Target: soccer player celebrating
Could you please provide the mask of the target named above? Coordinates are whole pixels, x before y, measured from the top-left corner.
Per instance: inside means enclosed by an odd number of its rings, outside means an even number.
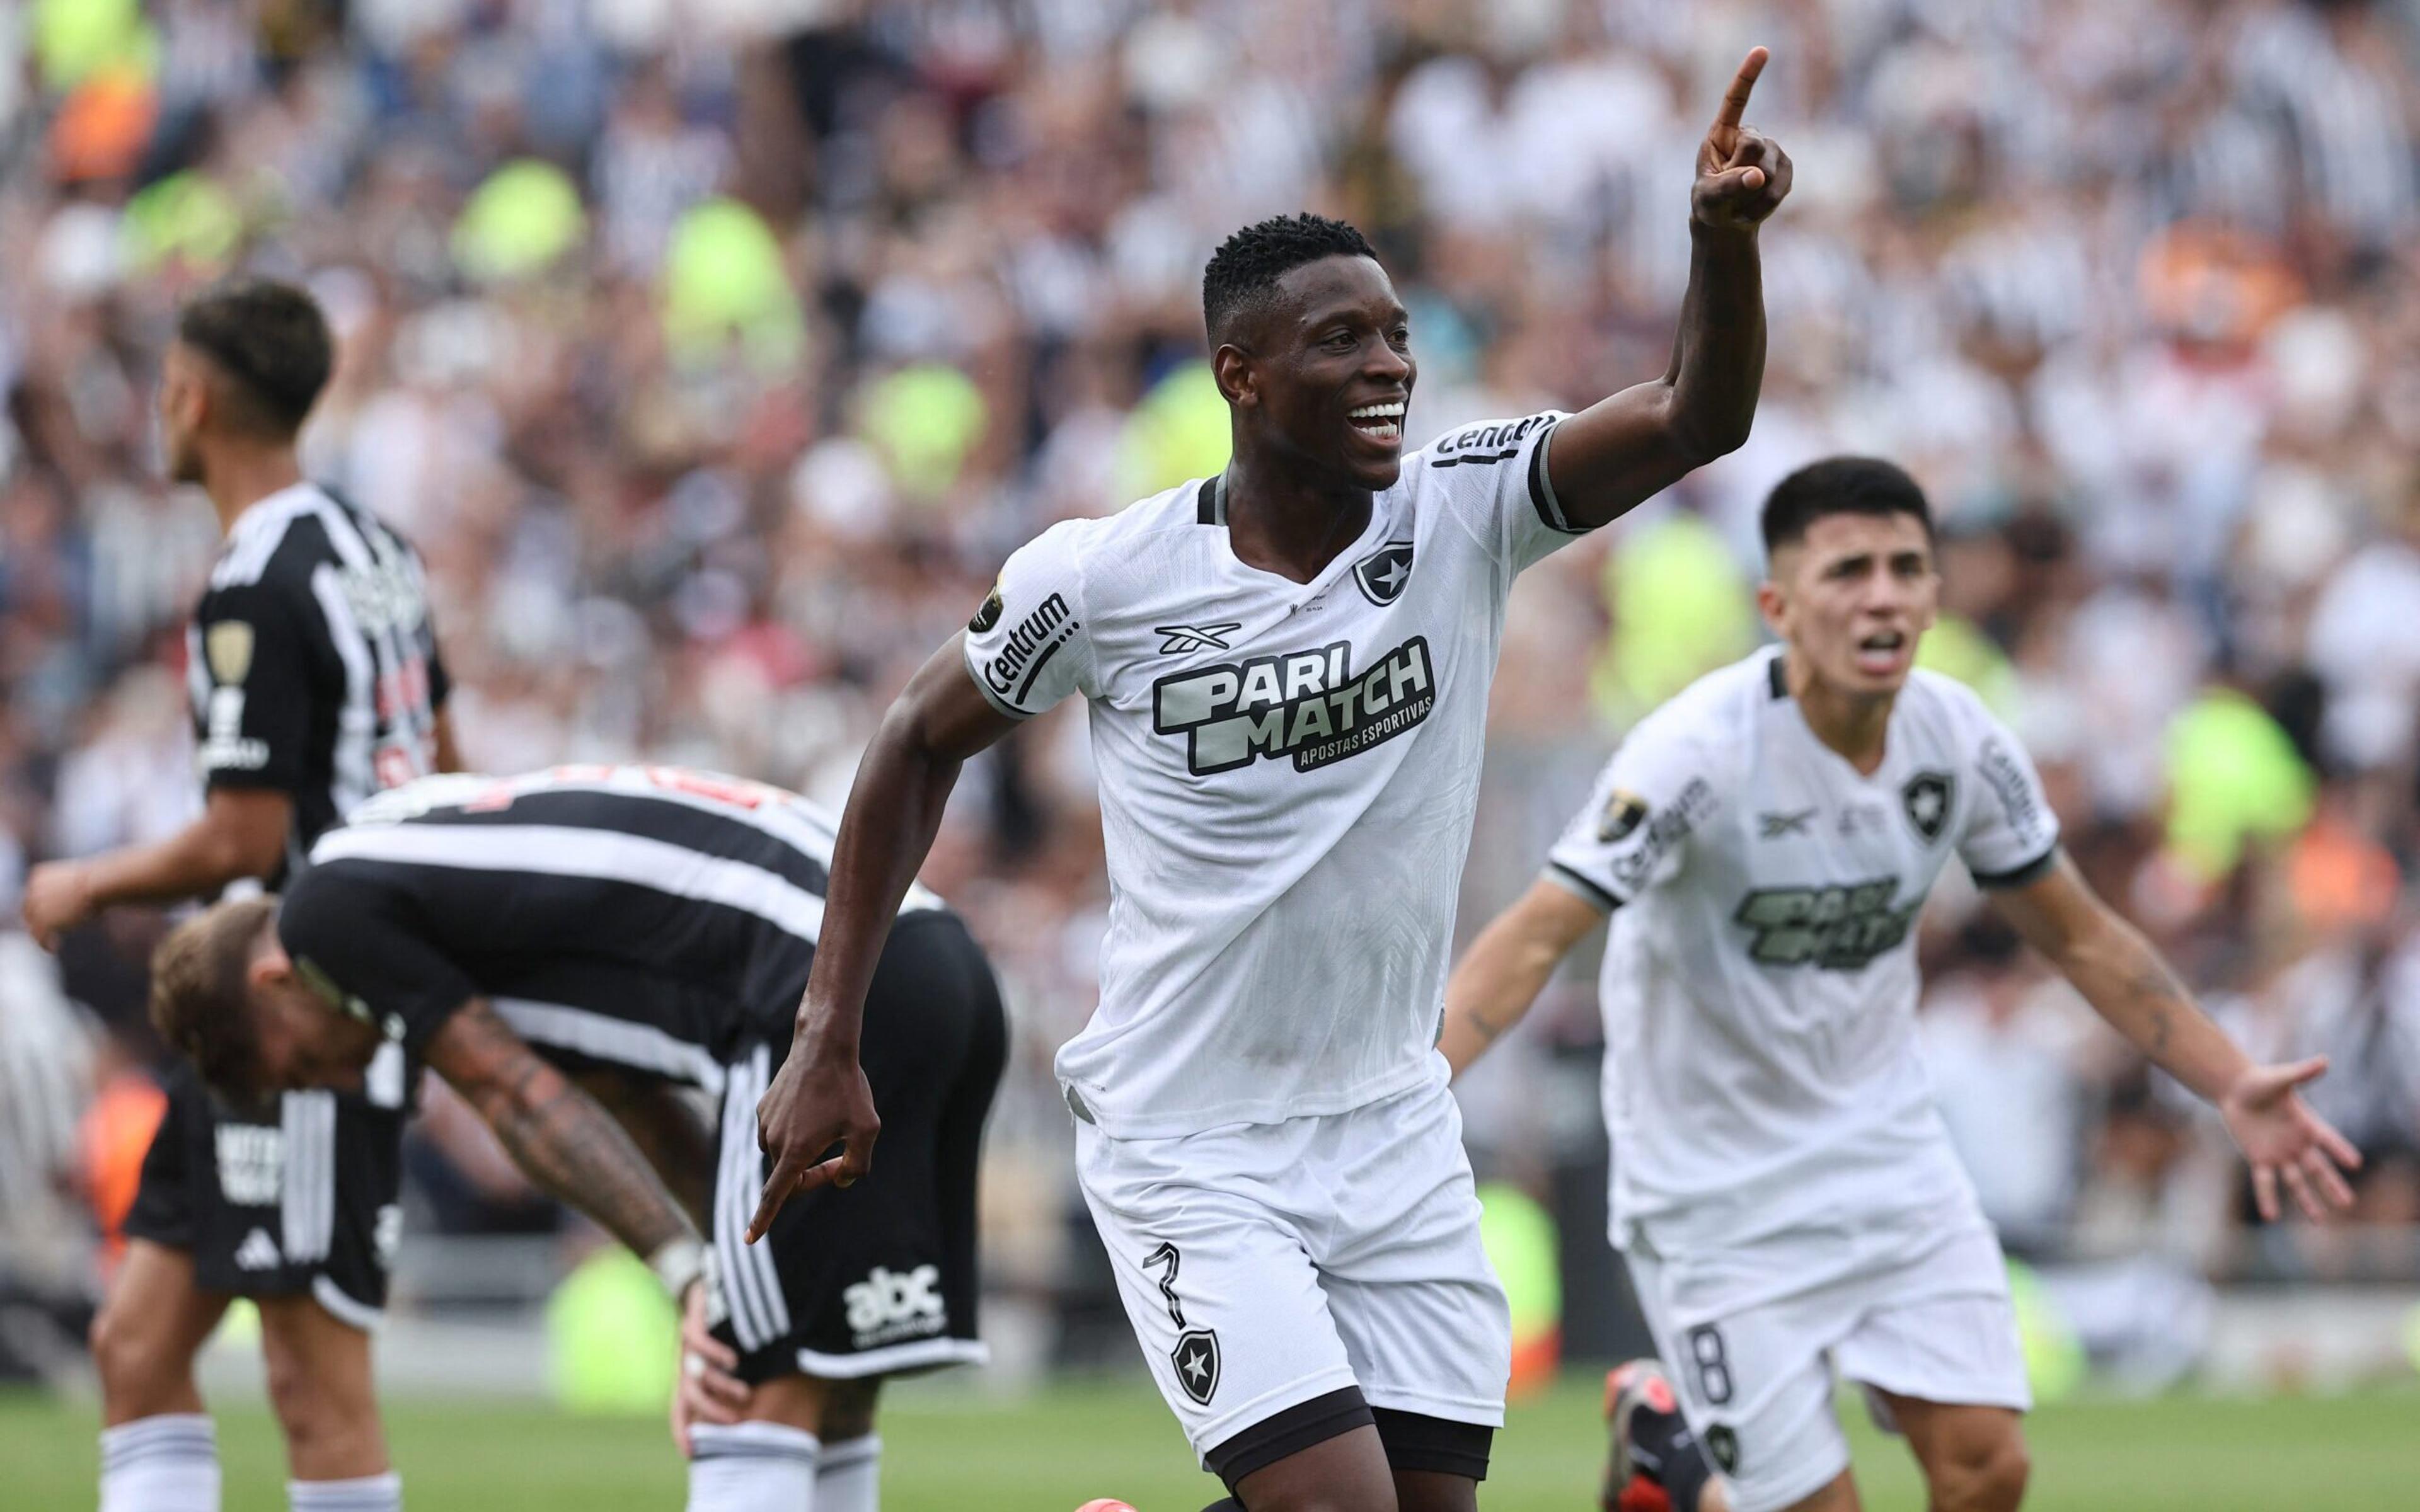
[[[893,906],[928,848],[960,763],[1072,692],[1089,700],[1112,898],[1097,1011],[1056,1062],[1078,1131],[1078,1176],[1156,1381],[1202,1458],[1246,1508],[1441,1512],[1474,1507],[1509,1371],[1509,1317],[1480,1242],[1473,1183],[1435,1036],[1506,601],[1517,572],[1741,442],[1754,412],[1764,347],[1757,231],[1790,188],[1788,158],[1740,121],[1764,51],[1744,64],[1700,151],[1692,205],[1693,270],[1669,371],[1585,409],[1472,426],[1407,457],[1401,427],[1416,377],[1404,307],[1359,234],[1319,216],[1280,217],[1238,231],[1209,260],[1202,295],[1217,379],[1232,409],[1233,461],[1223,475],[1160,493],[1106,519],[1062,522],[1013,555],[968,628],[923,667],[886,717],[861,765],[841,825],[829,913],[792,1050],[759,1115],[774,1165],[755,1229],[798,1191],[861,1179],[870,1165],[879,1106],[858,1065],[865,993]]]
[[[163,1034],[225,1090],[356,1086],[382,1047],[396,1041],[449,1080],[532,1180],[587,1212],[651,1263],[684,1307],[687,1353],[674,1425],[690,1462],[690,1512],[875,1512],[878,1467],[875,1408],[884,1377],[984,1358],[976,1335],[975,1208],[979,1135],[1005,1059],[1005,1022],[991,970],[961,921],[923,887],[909,888],[876,969],[864,1063],[891,1118],[884,1172],[857,1190],[820,1192],[784,1211],[764,1247],[741,1241],[763,1175],[753,1115],[803,990],[823,911],[831,826],[801,798],[761,784],[668,767],[571,767],[518,779],[433,778],[380,796],[321,840],[287,898],[226,903],[181,926],[161,948],[152,1009]],[[688,1112],[692,1088],[721,1101],[719,1139]],[[707,1257],[684,1205],[713,1238]]]
[[[445,691],[418,556],[374,518],[302,478],[294,442],[334,364],[331,333],[308,293],[286,284],[250,281],[210,290],[185,306],[164,357],[158,401],[171,480],[204,489],[226,536],[187,634],[188,673],[206,796],[202,815],[161,843],[34,869],[23,903],[28,930],[45,945],[111,904],[209,899],[235,883],[275,883],[326,826],[376,790],[454,765]],[[214,1512],[220,1485],[214,1441],[193,1375],[194,1357],[235,1296],[257,1302],[271,1398],[287,1443],[293,1508],[373,1512],[401,1504],[377,1414],[367,1331],[380,1310],[401,1217],[397,1200],[407,1075],[392,1059],[361,1095],[317,1092],[238,1105],[213,1100],[189,1071],[175,1073],[125,1228],[131,1242],[93,1330],[103,1396],[101,1512]]]
[[[1782,644],[1704,678],[1632,730],[1530,890],[1480,936],[1451,977],[1441,1046],[1458,1072],[1524,1014],[1566,951],[1612,913],[1603,969],[1606,1113],[1613,1142],[1612,1227],[1673,1379],[1637,1361],[1611,1380],[1616,1439],[1604,1505],[1626,1512],[1834,1512],[1857,1506],[1847,1443],[1832,1411],[1832,1367],[1864,1386],[1879,1418],[1909,1438],[1938,1507],[1994,1512],[2018,1505],[2028,1468],[2018,1419],[2030,1398],[2001,1255],[1932,1104],[1916,1041],[1915,922],[1935,878],[1954,852],[2005,916],[2118,1031],[2218,1110],[2250,1163],[2261,1213],[2274,1218],[2282,1185],[2312,1217],[2350,1199],[2339,1171],[2356,1153],[2296,1095],[2326,1064],[2257,1065],[2204,1016],[2157,951],[2092,893],[2058,848],[2056,823],[2024,752],[1970,691],[1911,665],[1938,595],[1931,512],[1913,479],[1883,461],[1837,457],[1795,471],[1772,492],[1761,517],[1770,571],[1758,603]]]

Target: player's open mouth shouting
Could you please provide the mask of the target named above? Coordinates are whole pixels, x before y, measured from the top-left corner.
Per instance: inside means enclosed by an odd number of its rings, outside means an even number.
[[[1895,677],[1905,671],[1912,657],[1911,637],[1902,629],[1894,628],[1871,632],[1858,640],[1855,649],[1855,659],[1858,670],[1869,676],[1880,679]]]

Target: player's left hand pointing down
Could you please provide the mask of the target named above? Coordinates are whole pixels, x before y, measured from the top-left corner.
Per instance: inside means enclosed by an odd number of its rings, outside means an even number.
[[[1729,89],[1699,152],[1692,199],[1692,217],[1698,224],[1717,229],[1752,230],[1776,209],[1790,190],[1792,174],[1791,160],[1776,143],[1741,122],[1754,85],[1769,58],[1768,51],[1761,46],[1750,50]]]
[[[846,1188],[867,1172],[879,1125],[871,1092],[853,1046],[837,1046],[801,1036],[757,1106],[759,1140],[771,1166],[760,1203],[747,1231],[747,1242],[753,1244],[766,1233],[778,1211],[791,1196],[829,1183]],[[837,1143],[843,1148],[830,1159],[820,1158]]]

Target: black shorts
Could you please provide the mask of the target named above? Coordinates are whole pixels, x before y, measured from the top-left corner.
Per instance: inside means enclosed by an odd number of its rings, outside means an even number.
[[[405,1108],[377,1106],[356,1094],[318,1091],[287,1093],[255,1109],[238,1110],[210,1094],[191,1066],[180,1062],[168,1077],[166,1109],[144,1162],[137,1193],[124,1226],[126,1234],[191,1254],[199,1288],[258,1299],[309,1293],[335,1318],[365,1331],[380,1319],[403,1220],[398,1201]]]
[[[868,994],[860,1054],[882,1126],[869,1175],[845,1191],[827,1186],[790,1199],[758,1245],[743,1240],[760,1197],[766,1167],[758,1144],[756,1106],[787,1045],[759,1046],[726,1071],[714,1207],[716,1332],[741,1353],[740,1376],[752,1383],[797,1371],[825,1379],[863,1379],[984,1360],[977,1335],[977,1178],[982,1130],[1006,1059],[1006,1023],[996,980],[979,948],[955,915],[905,913],[892,930]]]

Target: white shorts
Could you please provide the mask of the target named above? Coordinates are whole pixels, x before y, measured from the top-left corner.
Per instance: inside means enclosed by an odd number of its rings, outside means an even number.
[[[1369,1406],[1490,1428],[1501,1426],[1511,1353],[1509,1307],[1481,1242],[1480,1212],[1457,1106],[1441,1080],[1347,1113],[1153,1139],[1116,1139],[1078,1120],[1078,1178],[1115,1270],[1123,1304],[1159,1388],[1207,1467],[1213,1451],[1282,1412],[1357,1384]]]
[[[1625,1252],[1632,1278],[1688,1422],[1730,1482],[1733,1512],[1778,1512],[1822,1489],[1850,1465],[1849,1443],[1833,1410],[1834,1373],[1866,1386],[1869,1410],[1885,1431],[1894,1427],[1877,1390],[1930,1402],[2027,1409],[2031,1401],[2003,1257],[1989,1228],[1961,1224],[1931,1246],[1841,1275],[1834,1265],[1838,1236],[1787,1236],[1714,1257],[1659,1255],[1642,1240]],[[1730,1283],[1753,1273],[1830,1275],[1834,1278],[1728,1311],[1705,1302],[1709,1271]]]

